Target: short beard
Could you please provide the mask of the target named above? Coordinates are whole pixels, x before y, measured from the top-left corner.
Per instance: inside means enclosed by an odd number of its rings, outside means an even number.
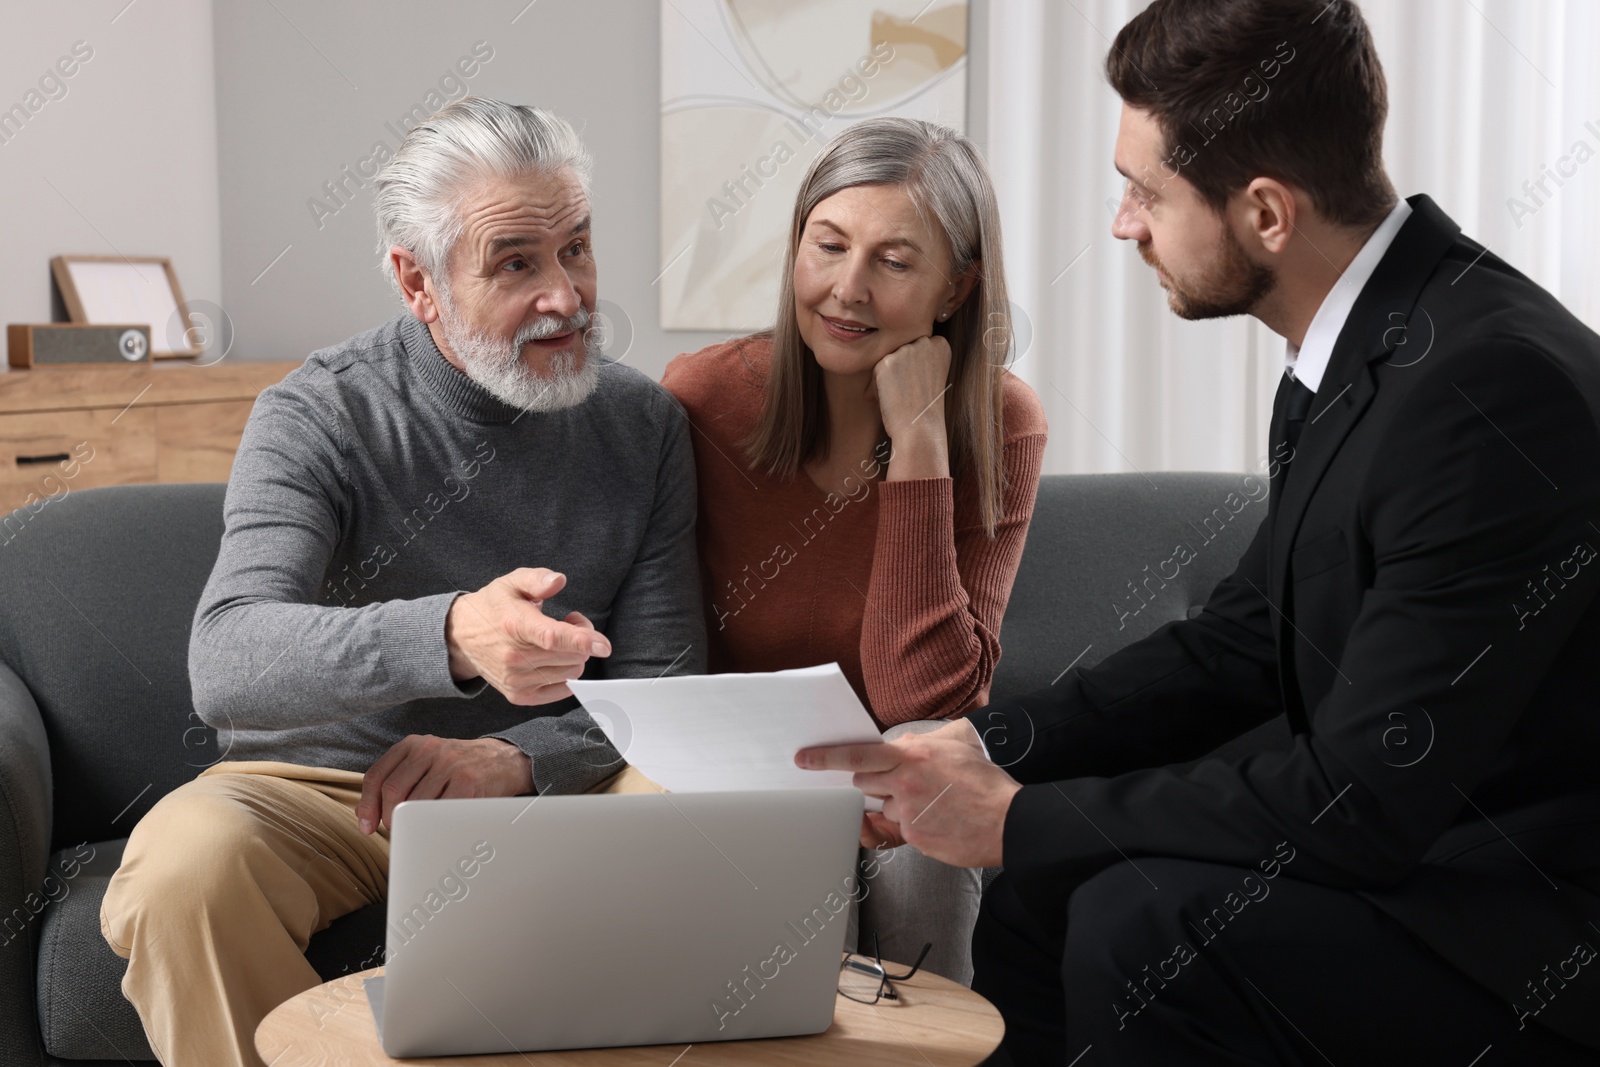
[[[575,407],[587,399],[597,388],[602,357],[598,332],[589,330],[591,315],[581,306],[573,317],[544,316],[520,328],[509,343],[472,328],[459,317],[449,292],[440,290],[440,328],[449,347],[461,362],[467,376],[506,404],[532,413],[550,413]],[[521,358],[524,343],[562,334],[575,330],[582,339],[583,361],[569,348],[553,355],[544,374],[533,372]]]
[[[1193,285],[1181,283],[1159,260],[1148,245],[1141,245],[1139,251],[1146,263],[1166,273],[1169,305],[1175,315],[1188,320],[1203,320],[1248,314],[1277,286],[1277,275],[1271,268],[1251,261],[1233,233],[1224,226],[1219,254]]]

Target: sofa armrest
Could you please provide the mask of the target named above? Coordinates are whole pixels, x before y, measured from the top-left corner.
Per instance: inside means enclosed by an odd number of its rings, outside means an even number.
[[[48,861],[52,819],[52,785],[48,740],[37,705],[23,681],[8,667],[0,662],[0,991],[0,1063],[37,1065],[42,1056],[35,1002],[35,948],[38,936],[38,915],[45,903],[40,893]]]

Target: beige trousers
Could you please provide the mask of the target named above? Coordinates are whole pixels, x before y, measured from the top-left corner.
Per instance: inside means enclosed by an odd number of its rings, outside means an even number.
[[[138,1012],[152,1050],[166,1067],[265,1067],[254,1046],[254,1029],[275,1006],[322,981],[303,956],[310,938],[339,917],[386,898],[389,845],[386,829],[369,836],[359,833],[354,813],[363,782],[361,773],[272,762],[222,762],[165,796],[137,823],[101,906],[102,933],[114,952],[130,962],[121,989]],[[627,767],[589,792],[598,793],[665,792],[633,767]]]

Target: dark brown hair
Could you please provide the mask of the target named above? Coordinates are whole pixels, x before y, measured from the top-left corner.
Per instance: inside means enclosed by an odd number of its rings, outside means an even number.
[[[1271,177],[1305,190],[1319,214],[1332,223],[1353,227],[1374,227],[1395,205],[1396,195],[1382,164],[1382,136],[1387,113],[1387,85],[1367,24],[1352,0],[1156,0],[1121,29],[1105,61],[1108,81],[1127,105],[1152,113],[1165,137],[1162,177],[1180,173],[1217,212],[1256,177]]]

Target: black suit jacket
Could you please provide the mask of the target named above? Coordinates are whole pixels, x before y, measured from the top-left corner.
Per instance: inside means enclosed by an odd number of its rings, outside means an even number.
[[[1067,894],[1096,870],[1143,856],[1187,857],[1256,868],[1284,841],[1295,851],[1283,874],[1362,893],[1464,972],[1506,999],[1508,1010],[1600,1049],[1600,962],[1574,961],[1579,943],[1600,951],[1600,417],[1600,339],[1544,291],[1471,240],[1426,196],[1413,197],[1412,212],[1359,296],[1337,342],[1291,463],[1274,473],[1268,514],[1234,573],[1219,584],[1202,611],[1026,697],[969,713],[994,758],[1023,783],[1004,824],[1003,862],[1022,899],[1048,930],[1064,930]],[[1288,750],[1172,768],[1285,711],[1294,737]],[[1271,440],[1282,441],[1281,392]]]

